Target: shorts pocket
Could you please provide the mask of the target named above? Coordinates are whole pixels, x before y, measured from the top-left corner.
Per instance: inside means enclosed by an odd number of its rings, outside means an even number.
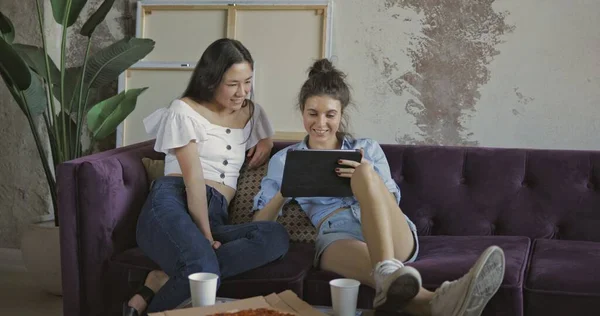
[[[322,232],[325,234],[329,233],[346,232],[351,224],[353,220],[351,212],[343,212],[334,215],[330,218],[325,221],[323,225]]]
[[[346,226],[346,224],[350,222],[350,219],[349,219],[341,218],[343,219],[339,219],[327,220],[327,228],[331,229],[335,229],[337,228]]]

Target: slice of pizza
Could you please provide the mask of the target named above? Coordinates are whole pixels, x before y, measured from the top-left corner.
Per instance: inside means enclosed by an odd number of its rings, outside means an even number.
[[[209,315],[207,316],[257,316],[261,315],[270,316],[297,316],[294,314],[282,312],[276,310],[265,308],[258,308],[256,309],[248,309],[236,311],[222,312]]]

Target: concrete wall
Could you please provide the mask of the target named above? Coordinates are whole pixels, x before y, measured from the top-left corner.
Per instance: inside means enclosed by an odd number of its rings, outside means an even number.
[[[51,205],[45,177],[31,131],[25,117],[2,81],[0,88],[0,149],[0,178],[4,181],[0,182],[0,248],[20,248],[20,242],[23,229],[28,224],[44,215],[48,216]],[[41,37],[37,17],[35,0],[1,0],[0,10],[12,20],[17,33],[15,42],[41,46]],[[106,22],[98,26],[94,34],[92,53],[124,36],[122,25],[126,19],[124,12],[127,1],[115,1],[113,9],[107,17]],[[78,33],[82,25],[103,1],[97,0],[89,0],[80,18],[68,33],[67,66],[82,64],[86,41]],[[58,66],[61,35],[61,28],[53,19],[49,0],[41,0],[45,17],[44,28],[51,55]],[[116,82],[91,97],[95,100],[102,99],[116,92]],[[100,143],[97,147],[104,149],[114,143],[114,139],[110,139],[108,145]]]
[[[20,238],[24,225],[43,214],[47,214],[50,202],[48,193],[47,184],[32,134],[25,116],[13,99],[1,78],[0,81],[0,149],[0,176],[1,180],[0,185],[0,248],[19,248]],[[36,45],[41,45],[41,39],[37,19],[35,1],[31,0],[1,0],[0,9],[14,24],[16,31],[15,42]]]
[[[351,114],[351,129],[357,136],[372,137],[383,143],[399,143],[571,149],[600,149],[600,63],[600,2],[593,0],[525,0],[335,0],[334,5],[333,55],[335,64],[348,73],[356,105]],[[4,180],[0,185],[0,247],[18,247],[20,227],[46,208],[46,188],[36,151],[25,120],[3,85],[0,89],[0,146],[4,149],[0,155],[0,174]],[[93,52],[127,34],[134,34],[134,22],[128,14],[135,16],[135,0],[116,2],[105,23],[96,30]],[[17,23],[19,41],[34,43],[40,39],[34,27],[33,0],[2,0],[0,9]],[[81,62],[84,46],[79,35],[69,34],[69,62]],[[90,14],[102,1],[92,0],[83,11]],[[117,87],[113,85],[104,92],[110,94]]]
[[[394,143],[493,146],[506,147],[593,149],[600,149],[600,121],[600,31],[600,2],[591,0],[560,1],[520,0],[485,1],[451,0],[336,1],[334,50],[338,65],[347,71],[354,88],[358,113],[352,121],[356,134],[373,137],[383,142]]]

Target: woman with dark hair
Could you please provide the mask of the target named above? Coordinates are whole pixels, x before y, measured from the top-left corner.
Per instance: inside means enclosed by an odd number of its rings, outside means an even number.
[[[281,224],[269,221],[255,222],[237,225],[228,225],[228,205],[235,194],[239,172],[246,158],[250,159],[249,167],[262,165],[268,158],[273,145],[271,138],[273,130],[262,108],[248,99],[251,87],[254,62],[248,50],[237,40],[221,39],[212,43],[202,55],[181,98],[173,101],[169,107],[159,109],[144,119],[145,130],[156,139],[154,150],[165,153],[165,174],[153,182],[148,196],[138,219],[136,237],[138,245],[145,254],[161,267],[162,271],[150,271],[144,284],[123,307],[123,315],[141,315],[142,311],[157,312],[174,308],[190,297],[188,275],[198,272],[210,272],[219,275],[219,286],[221,280],[264,265],[285,255],[289,245],[289,235]]]
[[[485,250],[468,273],[456,281],[446,282],[433,293],[423,288],[420,274],[416,269],[404,264],[417,260],[419,245],[416,226],[400,209],[400,189],[392,178],[385,154],[378,142],[367,138],[355,139],[345,132],[347,107],[350,103],[350,90],[345,80],[345,74],[333,67],[329,60],[323,59],[316,62],[310,70],[309,77],[301,88],[298,102],[307,136],[303,141],[280,150],[270,160],[267,174],[261,183],[261,189],[254,199],[254,220],[276,221],[282,207],[289,199],[284,198],[280,191],[287,151],[292,150],[346,150],[359,149],[363,156],[361,162],[341,160],[335,171],[339,177],[350,178],[353,197],[312,197],[295,199],[317,229],[316,249],[313,266],[357,280],[374,288],[376,293],[373,304],[376,309],[388,312],[406,311],[414,315],[476,316],[480,314],[503,280],[505,262],[503,251],[498,247],[492,246]]]

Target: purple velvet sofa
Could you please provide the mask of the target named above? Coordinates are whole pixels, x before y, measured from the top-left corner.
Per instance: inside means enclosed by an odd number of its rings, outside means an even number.
[[[600,237],[600,152],[423,146],[383,145],[393,176],[402,189],[401,209],[415,222],[419,231],[421,248],[418,260],[412,265],[421,271],[425,288],[434,289],[444,281],[454,279],[464,274],[484,249],[493,244],[501,246],[506,253],[506,271],[503,285],[484,311],[484,315],[597,315],[600,311]],[[118,315],[121,303],[131,294],[136,273],[157,267],[136,248],[135,229],[137,217],[148,191],[148,179],[140,158],[162,159],[162,155],[152,151],[153,140],[89,156],[61,164],[58,169],[58,183],[64,312],[64,316],[95,315]],[[265,294],[291,289],[310,304],[330,305],[328,281],[337,275],[311,268],[313,246],[309,243],[294,242],[285,258],[223,282],[218,295],[239,298]],[[370,307],[375,293],[364,285],[360,290],[359,307]],[[273,152],[288,144],[277,143]]]

